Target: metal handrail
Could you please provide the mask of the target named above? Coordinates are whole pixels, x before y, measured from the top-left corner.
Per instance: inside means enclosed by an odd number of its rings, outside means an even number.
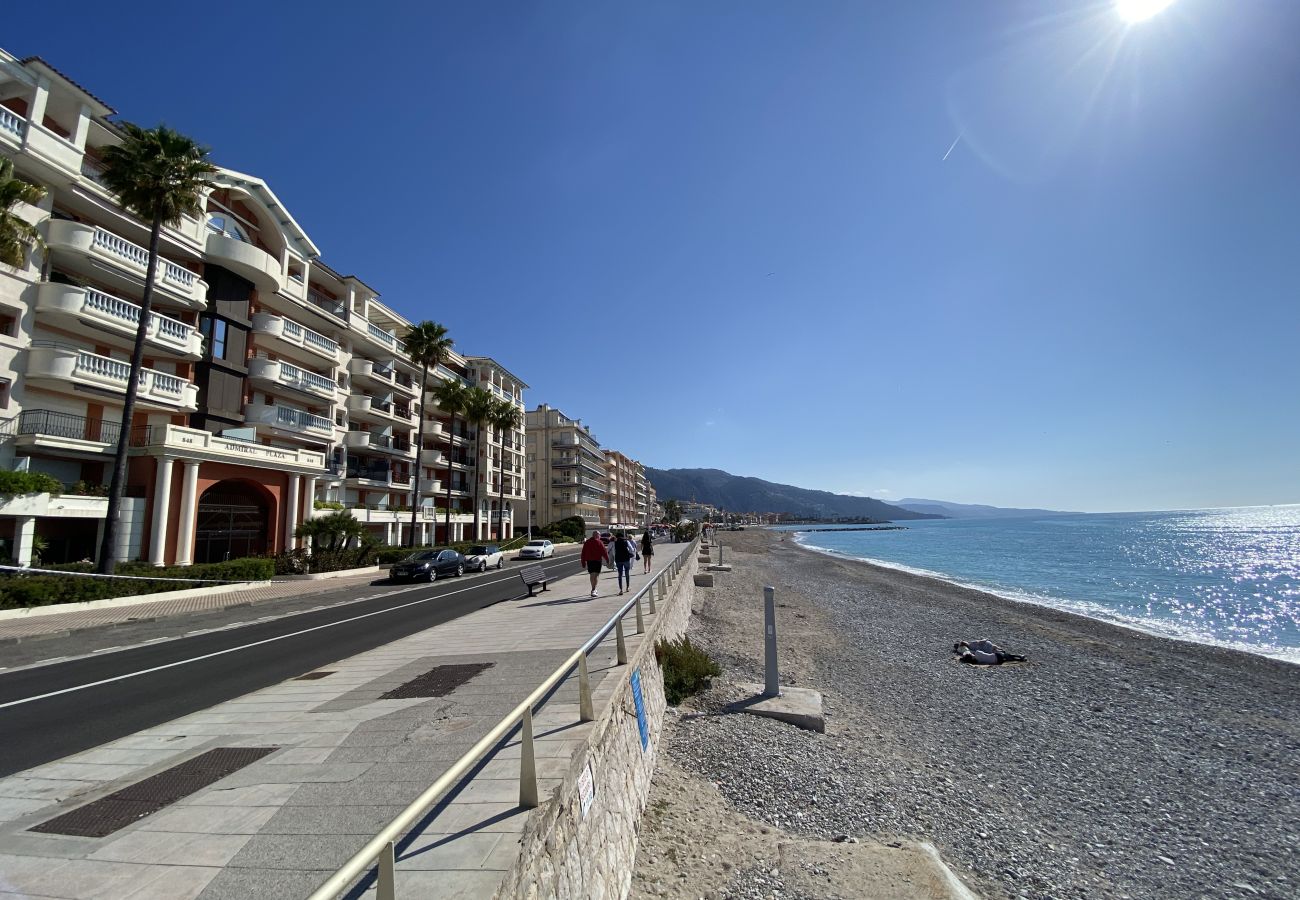
[[[309,896],[308,900],[333,900],[377,862],[377,900],[394,900],[395,842],[448,790],[464,777],[486,752],[511,733],[517,723],[521,723],[521,764],[520,807],[536,808],[539,804],[532,744],[532,709],[577,667],[579,671],[580,721],[594,721],[586,661],[587,656],[612,631],[616,631],[618,665],[627,665],[627,657],[622,622],[624,617],[635,608],[638,634],[644,632],[641,599],[649,593],[650,615],[655,613],[655,587],[667,578],[669,585],[683,567],[698,536],[653,579],[639,590],[593,635],[404,810]]]

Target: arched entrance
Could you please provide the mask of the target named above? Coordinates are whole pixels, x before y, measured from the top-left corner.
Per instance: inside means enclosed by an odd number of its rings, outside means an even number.
[[[273,524],[270,518],[271,502],[261,488],[248,482],[236,480],[226,480],[213,485],[203,492],[199,499],[196,522],[194,562],[198,563],[219,562],[230,559],[261,555],[266,552]]]

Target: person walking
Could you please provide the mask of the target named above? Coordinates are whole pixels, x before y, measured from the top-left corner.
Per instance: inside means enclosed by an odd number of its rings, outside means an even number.
[[[584,542],[580,555],[580,563],[585,566],[590,576],[592,590],[590,596],[593,598],[597,597],[597,582],[602,569],[602,560],[607,566],[610,562],[609,554],[600,536],[599,530],[595,530],[588,540]]]
[[[648,527],[643,535],[641,542],[641,556],[644,562],[643,573],[647,574],[651,571],[652,558],[654,551],[654,545],[651,531]]]
[[[627,536],[626,532],[619,532],[613,543],[613,556],[618,578],[619,592],[621,596],[624,592],[626,578],[626,589],[630,590],[631,569],[632,563],[637,554],[636,543]]]

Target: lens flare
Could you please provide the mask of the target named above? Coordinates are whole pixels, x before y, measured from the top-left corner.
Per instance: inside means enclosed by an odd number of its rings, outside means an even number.
[[[1114,7],[1117,14],[1126,22],[1135,23],[1150,19],[1172,5],[1175,0],[1114,0]]]

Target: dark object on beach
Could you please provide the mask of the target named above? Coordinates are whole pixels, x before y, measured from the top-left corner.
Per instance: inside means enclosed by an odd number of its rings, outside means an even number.
[[[997,665],[1007,662],[1021,662],[1026,661],[1026,656],[1011,654],[985,638],[974,642],[960,641],[953,644],[953,652],[958,654],[958,661],[973,665]]]

